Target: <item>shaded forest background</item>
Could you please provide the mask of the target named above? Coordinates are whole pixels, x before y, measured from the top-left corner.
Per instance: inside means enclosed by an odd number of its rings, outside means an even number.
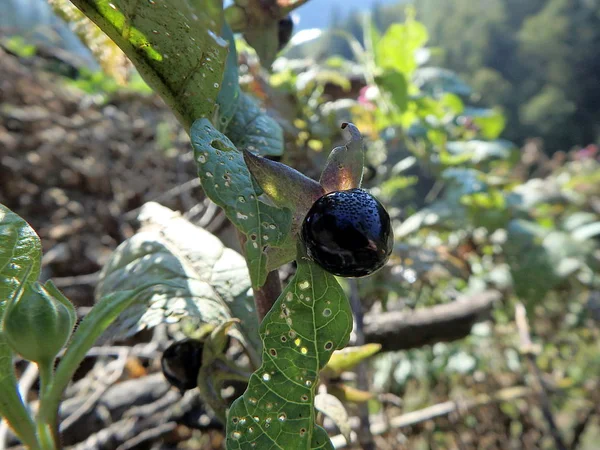
[[[417,9],[417,18],[426,25],[430,35],[431,63],[457,72],[481,96],[478,100],[482,106],[500,106],[507,118],[507,126],[504,137],[522,145],[529,137],[542,137],[547,152],[552,153],[558,150],[567,150],[577,145],[583,146],[600,141],[600,0],[458,0],[454,1],[416,0],[417,1],[375,5],[372,10],[372,19],[379,30],[383,31],[393,23],[403,20],[407,5],[412,4]],[[330,32],[327,37],[307,49],[311,56],[323,59],[337,54],[347,58],[353,58],[351,47],[345,38]],[[349,32],[363,42],[363,14],[356,12],[349,15],[332,15],[331,30],[341,29]],[[310,17],[302,16],[302,24],[310,23]]]

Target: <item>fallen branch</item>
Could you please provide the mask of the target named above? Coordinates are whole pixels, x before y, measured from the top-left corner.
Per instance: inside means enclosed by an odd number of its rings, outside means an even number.
[[[496,291],[487,291],[474,295],[460,298],[452,303],[419,309],[409,312],[402,312],[398,311],[374,314],[367,314],[364,319],[364,331],[367,343],[381,343],[383,351],[403,350],[421,347],[435,343],[453,341],[466,337],[475,323],[487,319],[495,303],[500,300],[501,294]]]

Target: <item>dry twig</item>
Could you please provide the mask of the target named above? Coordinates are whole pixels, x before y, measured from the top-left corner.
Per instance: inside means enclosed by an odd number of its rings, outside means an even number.
[[[526,310],[523,304],[518,302],[515,307],[515,319],[519,335],[521,353],[525,356],[531,377],[530,378],[532,386],[538,394],[543,415],[556,446],[557,450],[567,450],[565,443],[555,421],[551,408],[547,386],[542,376],[536,361],[536,349],[531,340],[529,325],[526,314]]]
[[[499,391],[492,395],[484,394],[477,395],[475,398],[463,402],[449,401],[411,412],[402,415],[391,419],[388,424],[382,423],[376,423],[371,425],[371,433],[374,435],[381,435],[393,429],[397,429],[411,426],[440,417],[446,416],[452,413],[459,412],[463,413],[470,410],[493,403],[499,403],[524,397],[534,394],[530,388],[519,386],[504,389]],[[333,444],[336,449],[344,448],[349,445],[341,434],[331,438]],[[353,433],[352,443],[356,442],[356,434]]]

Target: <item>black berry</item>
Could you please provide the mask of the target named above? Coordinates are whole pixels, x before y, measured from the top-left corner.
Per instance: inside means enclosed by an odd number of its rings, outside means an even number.
[[[278,51],[280,50],[288,44],[292,36],[294,26],[292,18],[289,15],[278,21]]]
[[[162,371],[166,379],[174,386],[183,391],[189,390],[196,387],[198,374],[201,366],[202,360],[203,345],[201,341],[190,339],[187,339],[171,344],[163,353],[161,360]]]
[[[302,227],[302,238],[309,256],[326,271],[339,276],[348,277],[360,277],[368,275],[382,267],[388,259],[393,247],[393,234],[388,213],[377,199],[362,189],[351,189],[351,190],[332,192],[321,197],[313,205],[305,217]]]

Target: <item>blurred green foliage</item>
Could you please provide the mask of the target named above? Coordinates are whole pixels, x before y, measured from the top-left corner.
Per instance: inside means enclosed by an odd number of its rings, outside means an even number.
[[[481,96],[480,104],[484,106],[499,106],[504,110],[508,125],[504,136],[520,144],[528,137],[541,136],[550,152],[600,141],[600,113],[597,106],[600,102],[600,87],[596,80],[600,69],[600,2],[596,0],[581,1],[563,0],[506,0],[441,2],[437,0],[413,1],[418,17],[429,31],[430,45],[435,48],[431,55],[435,63],[454,71],[470,83],[476,93]],[[376,6],[372,14],[374,23],[379,30],[386,30],[405,16],[406,1],[397,4]],[[313,49],[320,60],[336,54],[349,58],[353,55],[351,46],[331,33],[326,40]],[[356,13],[341,23],[337,18],[331,23],[332,28],[344,30],[362,42],[361,16]]]
[[[409,410],[452,397],[523,383],[528,372],[519,355],[519,344],[513,318],[516,301],[526,305],[535,336],[543,344],[539,360],[542,371],[554,370],[552,378],[561,391],[552,401],[561,418],[570,423],[597,384],[600,364],[594,342],[598,335],[594,298],[600,288],[600,211],[597,204],[600,193],[600,164],[595,146],[548,157],[534,140],[521,149],[503,137],[523,137],[542,129],[550,136],[562,133],[569,145],[586,141],[586,137],[567,123],[573,111],[571,91],[541,84],[539,92],[514,100],[524,86],[515,86],[498,71],[477,60],[484,32],[490,24],[477,26],[482,17],[466,14],[467,2],[436,3],[445,25],[425,28],[416,18],[414,8],[402,13],[406,21],[378,27],[389,15],[376,10],[372,17],[352,18],[346,30],[323,34],[318,40],[292,47],[276,63],[270,84],[294,99],[280,118],[295,140],[283,158],[296,163],[304,157],[319,167],[323,144],[335,138],[333,123],[351,119],[368,139],[366,186],[385,203],[395,222],[396,249],[387,268],[359,284],[362,302],[368,307],[375,304],[385,310],[432,306],[453,301],[458,295],[496,288],[505,295],[491,322],[477,325],[466,341],[377,356],[374,368],[375,390],[400,394]],[[455,34],[445,36],[444,45],[464,45],[459,54],[469,54],[473,61],[464,62],[459,73],[434,65],[441,59],[435,48],[445,27]],[[526,414],[521,401],[498,408],[510,427],[506,439],[520,449]],[[498,100],[504,108],[476,100],[474,79],[487,86],[481,95]],[[524,117],[522,126],[507,106],[513,100]],[[454,442],[442,429],[437,437],[442,447]],[[517,9],[523,14],[534,14],[537,10],[529,4]],[[464,427],[478,422],[480,416],[470,415],[464,419]],[[485,17],[501,10],[493,1]],[[553,448],[554,442],[541,440],[540,448]],[[426,20],[426,0],[418,8]],[[450,61],[453,53],[447,50],[443,60]],[[463,10],[465,23],[457,22]],[[543,70],[537,77],[551,76]],[[475,21],[475,30],[465,25]]]

